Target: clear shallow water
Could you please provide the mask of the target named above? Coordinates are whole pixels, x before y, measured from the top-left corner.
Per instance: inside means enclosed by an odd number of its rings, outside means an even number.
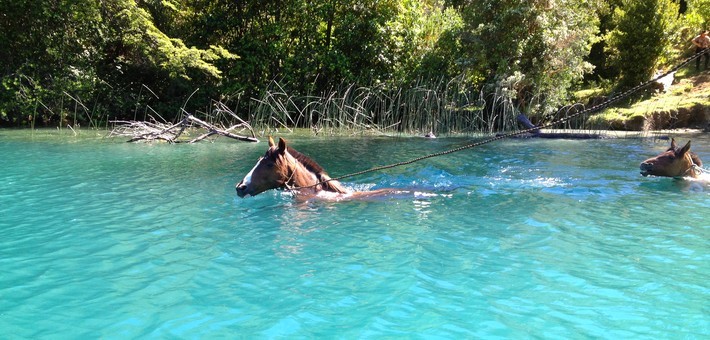
[[[236,198],[234,186],[264,152],[267,145],[228,142],[194,145],[145,145],[106,140],[30,139],[0,131],[0,329],[3,338],[48,338],[217,337],[303,338],[324,337],[367,338],[393,337],[490,338],[501,337],[706,338],[710,337],[710,248],[710,190],[698,191],[670,179],[640,177],[637,163],[665,149],[669,142],[646,139],[583,141],[557,140],[506,140],[463,152],[348,180],[351,187],[400,187],[439,194],[431,197],[402,197],[364,202],[298,204],[284,193],[273,191],[248,199]],[[314,158],[334,176],[467,144],[468,139],[356,138],[292,138],[292,146]],[[710,163],[710,135],[692,135],[694,151]]]

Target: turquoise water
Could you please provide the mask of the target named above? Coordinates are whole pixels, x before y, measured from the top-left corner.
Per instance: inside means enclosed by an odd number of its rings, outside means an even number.
[[[506,140],[452,155],[346,180],[348,187],[398,187],[436,194],[356,202],[300,204],[284,193],[275,191],[240,200],[233,188],[266,150],[266,143],[250,144],[223,140],[199,145],[131,144],[119,140],[62,138],[26,138],[13,131],[0,131],[0,338],[34,338],[385,338],[710,338],[710,212],[710,188],[697,190],[670,179],[640,177],[637,164],[665,149],[669,141],[649,139],[585,140]],[[291,136],[291,146],[313,157],[334,176],[467,144],[469,139],[365,138],[311,138]],[[710,135],[679,136],[679,143],[692,137],[694,150],[710,164]]]

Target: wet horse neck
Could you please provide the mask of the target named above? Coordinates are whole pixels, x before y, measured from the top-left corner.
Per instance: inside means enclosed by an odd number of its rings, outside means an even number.
[[[292,189],[302,191],[316,193],[323,190],[338,193],[346,193],[348,192],[338,181],[329,181],[324,183],[320,183],[328,180],[331,178],[324,173],[318,174],[308,169],[304,164],[293,158],[288,169],[285,185],[288,189]]]
[[[294,160],[289,167],[287,173],[286,172],[287,179],[285,183],[286,187],[290,189],[304,188],[300,190],[312,190],[316,191],[317,186],[315,185],[319,182],[316,173],[310,171],[302,164],[294,159]]]

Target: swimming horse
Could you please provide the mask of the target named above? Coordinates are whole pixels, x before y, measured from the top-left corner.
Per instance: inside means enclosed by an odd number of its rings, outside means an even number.
[[[656,176],[680,178],[690,178],[697,179],[703,176],[704,172],[702,168],[702,160],[694,153],[689,151],[692,143],[689,140],[686,145],[681,148],[677,146],[674,139],[672,139],[670,147],[664,152],[656,156],[643,161],[640,165],[641,175],[646,176],[652,175]]]
[[[393,189],[382,189],[370,191],[350,191],[339,182],[331,179],[322,167],[308,157],[288,146],[286,140],[280,137],[277,145],[269,136],[269,148],[252,169],[236,186],[237,195],[243,198],[247,196],[255,196],[265,191],[273,189],[285,189],[296,193],[299,197],[308,199],[314,197],[329,200],[338,200],[385,195],[391,193],[404,193],[405,191]]]

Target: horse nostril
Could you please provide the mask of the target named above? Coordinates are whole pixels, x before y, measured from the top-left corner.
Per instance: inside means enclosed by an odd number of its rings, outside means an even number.
[[[236,189],[235,187],[238,196],[243,197],[246,195],[247,186],[241,183],[239,183],[238,185],[237,183]]]

